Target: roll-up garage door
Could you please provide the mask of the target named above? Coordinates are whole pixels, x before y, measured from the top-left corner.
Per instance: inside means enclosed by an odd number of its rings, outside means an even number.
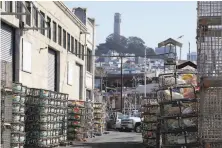
[[[56,52],[53,50],[49,49],[48,52],[48,89],[54,91],[56,91]]]
[[[5,86],[11,85],[8,83],[11,83],[13,75],[12,76],[13,70],[13,61],[12,63],[13,57],[13,28],[3,23],[1,23],[1,77],[2,85],[7,85]]]

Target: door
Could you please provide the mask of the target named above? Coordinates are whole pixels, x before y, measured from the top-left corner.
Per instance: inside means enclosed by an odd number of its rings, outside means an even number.
[[[56,91],[56,52],[54,50],[50,49],[48,49],[48,89],[52,91]]]
[[[13,79],[13,28],[3,23],[1,23],[1,82],[3,86],[10,87]]]
[[[76,65],[76,73],[75,71],[76,75],[76,87],[75,87],[78,99],[82,98],[81,97],[81,66],[77,64]]]

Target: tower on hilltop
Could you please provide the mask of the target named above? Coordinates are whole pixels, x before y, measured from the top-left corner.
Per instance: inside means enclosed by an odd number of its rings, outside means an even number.
[[[121,14],[119,13],[115,13],[114,18],[114,39],[117,41],[121,40],[120,39],[120,28],[121,18]]]

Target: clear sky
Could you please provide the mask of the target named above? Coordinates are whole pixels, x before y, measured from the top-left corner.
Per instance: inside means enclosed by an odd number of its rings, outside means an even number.
[[[131,36],[137,36],[143,39],[148,47],[156,48],[159,42],[163,41],[170,37],[176,39],[180,36],[184,34],[184,38],[177,40],[183,44],[182,53],[182,59],[186,59],[186,55],[188,52],[188,42],[192,43],[191,44],[191,52],[196,50],[196,28],[197,10],[196,12],[197,2],[195,1],[191,1],[177,2],[173,1],[165,2],[167,1],[162,2],[158,1],[156,2],[146,1],[148,2],[140,1],[129,2],[107,1],[102,2],[100,1],[72,1],[74,2],[69,1],[64,3],[70,8],[77,7],[82,7],[87,8],[87,13],[88,17],[92,17],[96,19],[96,22],[99,26],[96,27],[96,44],[104,42],[107,36],[113,32],[114,17],[114,13],[119,12],[121,15],[122,22],[121,23],[121,35],[126,37]]]

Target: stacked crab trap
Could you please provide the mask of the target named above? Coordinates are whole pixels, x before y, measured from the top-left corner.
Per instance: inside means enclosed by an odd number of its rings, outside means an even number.
[[[85,126],[85,102],[83,101],[69,100],[68,105],[68,138],[69,141],[80,141],[84,138]]]
[[[159,126],[158,122],[159,110],[159,105],[157,101],[156,91],[155,93],[154,89],[151,93],[147,94],[147,97],[144,97],[142,101],[142,127],[141,125],[142,131],[142,135],[144,146],[145,144],[147,148],[159,148],[160,143]]]
[[[107,107],[105,102],[103,102],[102,105],[102,114],[103,112],[102,119],[102,132],[105,132],[106,130],[106,107]]]
[[[27,89],[26,114],[25,128],[26,134],[26,142],[25,146],[28,148],[33,147],[33,148],[38,147],[52,147],[57,146],[61,143],[66,141],[67,137],[66,138],[67,128],[67,121],[66,123],[67,117],[67,107],[68,95],[66,94],[57,93],[50,91],[41,89],[29,88],[31,89]]]
[[[21,84],[13,84],[12,91],[13,91],[12,100],[12,114],[13,119],[11,124],[12,126],[11,143],[11,147],[14,148],[20,148],[24,147],[25,137],[25,107],[26,95],[26,91],[27,87],[26,87]]]
[[[103,103],[98,102],[94,102],[93,107],[94,113],[93,111],[94,117],[94,126],[93,124],[94,128],[94,134],[99,135],[101,135],[103,132],[104,120]]]
[[[22,148],[24,147],[25,135],[25,126],[24,122],[25,118],[25,109],[26,91],[26,87],[21,84],[17,83],[13,83],[15,84],[12,84],[12,89],[3,88],[2,90],[1,101],[1,107],[2,113],[1,111],[2,116],[1,120],[2,122],[1,135],[3,147],[12,148]],[[10,126],[11,124],[11,128],[6,128]]]
[[[206,147],[215,148],[221,148],[222,146],[222,107],[221,109],[222,103],[222,54],[221,50],[222,46],[222,35],[221,31],[222,21],[221,22],[222,5],[221,1],[198,1],[197,4],[197,49],[197,53],[198,59],[197,57],[198,68],[197,68],[199,76],[200,88],[200,107],[199,130],[199,134],[202,142]]]
[[[163,74],[159,76],[159,85],[160,83],[159,89],[157,92],[157,97],[159,101],[160,109],[160,119],[159,117],[160,125],[160,131],[162,139],[162,147],[177,148],[182,148],[193,147],[191,148],[199,147],[198,130],[198,100],[196,95],[196,91],[195,87],[196,83],[196,75],[192,74],[184,74],[178,75],[178,72],[173,74]]]
[[[89,101],[85,102],[85,126],[86,136],[84,137],[88,138],[92,138],[93,136],[93,102]]]

